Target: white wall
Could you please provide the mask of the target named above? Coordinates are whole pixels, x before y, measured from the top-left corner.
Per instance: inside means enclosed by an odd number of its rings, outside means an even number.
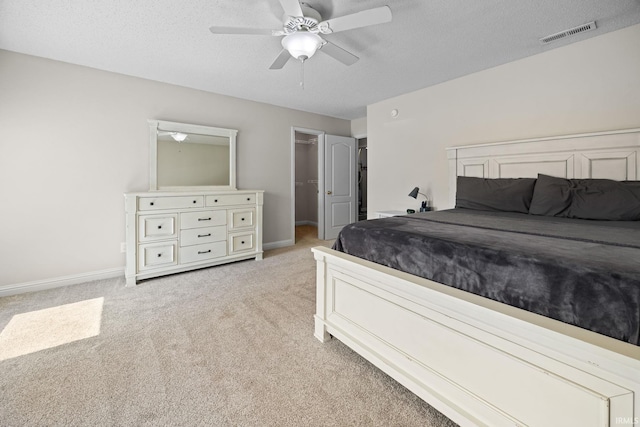
[[[237,186],[242,189],[265,189],[264,244],[293,241],[291,234],[291,126],[323,130],[336,135],[350,135],[350,121],[307,113],[112,73],[0,50],[0,127],[2,134],[0,157],[0,196],[2,201],[0,227],[0,286],[21,284],[100,271],[117,271],[124,267],[124,255],[120,253],[120,242],[124,241],[124,212],[123,193],[149,189],[148,131],[147,119],[158,119],[238,129]]]
[[[406,196],[415,185],[434,199],[435,208],[449,208],[447,174],[446,147],[497,141],[640,127],[640,24],[517,61],[368,106],[367,119],[369,174],[369,219],[379,210],[416,208],[420,203]],[[400,113],[394,120],[391,116],[393,108]]]
[[[360,138],[367,136],[367,117],[362,118],[354,119],[351,122],[351,135],[355,137]]]

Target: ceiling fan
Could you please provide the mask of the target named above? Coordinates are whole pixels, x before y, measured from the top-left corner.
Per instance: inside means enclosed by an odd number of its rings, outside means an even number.
[[[336,45],[322,38],[319,34],[325,35],[367,26],[390,22],[393,14],[388,6],[379,7],[323,21],[321,15],[314,9],[306,3],[301,3],[297,0],[279,0],[284,10],[283,28],[275,30],[256,28],[228,27],[216,26],[210,27],[210,31],[215,34],[229,34],[283,36],[282,43],[283,49],[269,68],[274,69],[282,69],[291,57],[303,62],[311,57],[319,50],[346,65],[351,65],[358,61],[358,57]]]

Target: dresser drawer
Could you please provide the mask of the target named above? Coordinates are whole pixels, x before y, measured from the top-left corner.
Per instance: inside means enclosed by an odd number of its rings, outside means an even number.
[[[138,201],[138,210],[143,211],[169,209],[192,208],[203,207],[204,203],[204,198],[201,194],[197,196],[181,196],[159,197],[141,197]]]
[[[223,257],[227,255],[226,241],[219,241],[219,242],[190,246],[180,248],[180,263],[182,264],[206,260],[214,258]]]
[[[222,195],[212,195],[206,196],[205,203],[207,207],[218,206],[243,205],[251,205],[256,203],[256,194],[245,194],[241,195],[237,194],[224,194]]]
[[[226,210],[210,210],[208,211],[204,211],[181,213],[180,220],[180,227],[182,230],[187,229],[205,227],[223,225],[227,224]]]
[[[249,208],[247,209],[239,209],[229,210],[229,230],[233,230],[245,228],[251,228],[255,226],[255,208]]]
[[[249,233],[245,233],[230,235],[229,238],[229,254],[232,255],[232,254],[255,250],[255,233],[251,232]]]
[[[139,216],[138,221],[138,229],[139,241],[142,242],[154,240],[168,239],[177,237],[177,214],[169,214],[167,215],[149,215]]]
[[[170,266],[178,264],[176,256],[177,252],[177,241],[172,242],[168,242],[149,244],[140,245],[138,249],[138,270],[140,271]]]
[[[227,234],[227,230],[225,224],[220,226],[206,227],[184,230],[181,231],[180,236],[180,247],[214,242],[225,240],[226,242]]]

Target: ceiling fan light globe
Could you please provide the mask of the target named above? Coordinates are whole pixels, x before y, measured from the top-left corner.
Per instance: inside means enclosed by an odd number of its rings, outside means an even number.
[[[282,46],[296,59],[304,55],[307,59],[312,57],[318,49],[322,46],[323,42],[322,38],[316,34],[304,31],[298,31],[298,32],[285,36],[282,40]]]

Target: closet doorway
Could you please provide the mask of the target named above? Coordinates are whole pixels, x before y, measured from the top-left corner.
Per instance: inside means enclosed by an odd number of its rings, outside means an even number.
[[[326,134],[322,131],[293,127],[291,131],[292,142],[291,147],[292,164],[291,176],[292,182],[291,192],[292,236],[296,237],[296,227],[307,227],[321,240],[335,239],[344,225],[357,221],[358,206],[357,199],[357,143],[355,138]]]
[[[356,138],[358,150],[357,157],[357,176],[358,182],[357,186],[358,196],[358,213],[357,217],[358,221],[365,220],[367,219],[367,184],[368,186],[367,177],[367,140],[366,136],[361,138]]]
[[[318,202],[319,198],[319,141],[324,133],[306,133],[315,131],[294,130],[295,202],[294,216],[295,220],[295,243],[312,237],[319,238],[319,218],[318,214],[319,210]]]

